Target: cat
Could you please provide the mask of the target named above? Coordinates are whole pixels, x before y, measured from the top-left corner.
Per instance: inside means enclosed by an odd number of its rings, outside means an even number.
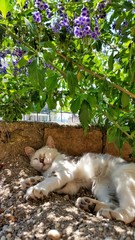
[[[127,224],[135,220],[135,163],[128,163],[120,157],[116,157],[106,154],[87,153],[80,157],[78,161],[74,161],[74,157],[70,157],[61,153],[55,148],[55,144],[53,138],[49,135],[45,146],[36,151],[31,147],[25,147],[25,154],[29,157],[31,166],[42,174],[42,176],[31,177],[22,181],[23,189],[28,188],[26,194],[26,198],[39,199],[43,199],[48,196],[49,193],[55,191],[61,194],[76,194],[81,187],[90,188],[94,198],[84,197],[77,198],[76,205],[78,207],[109,219],[120,220]]]

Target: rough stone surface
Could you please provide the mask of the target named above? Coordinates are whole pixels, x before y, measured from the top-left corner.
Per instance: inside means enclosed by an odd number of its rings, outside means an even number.
[[[30,144],[32,147],[39,148],[43,145],[44,133],[44,124],[42,123],[34,123],[20,122],[8,123],[4,122],[0,122],[0,158],[1,160],[8,157],[9,155],[16,156],[17,154],[21,154],[24,155],[24,148]]]
[[[45,143],[48,136],[50,135],[54,138],[56,146],[59,150],[66,153],[70,155],[81,155],[87,152],[104,153],[108,153],[117,156],[121,155],[120,154],[116,146],[112,143],[108,143],[106,139],[106,135],[105,131],[101,131],[96,127],[90,127],[88,132],[89,133],[85,134],[80,126],[76,126],[62,125],[50,123],[26,122],[17,122],[9,123],[2,121],[0,124],[0,160],[6,159],[9,155],[14,157],[18,155],[25,155],[24,150],[25,147],[28,146],[34,147],[36,149],[42,147]],[[135,159],[131,157],[131,149],[128,143],[125,143],[122,152],[122,157],[126,160],[131,161],[129,160],[135,161]]]
[[[110,143],[106,142],[104,152],[107,153],[111,154],[115,156],[119,156],[120,154],[120,153],[118,149],[114,143]],[[129,144],[127,143],[125,143],[122,149],[122,157],[127,160],[130,160],[131,159],[130,154],[131,156],[131,148]]]
[[[53,126],[47,127],[46,126],[45,131],[44,138],[45,138],[44,142],[46,142],[46,140],[49,135],[53,136],[56,145],[56,149],[57,148],[63,152],[72,155],[82,155],[83,153],[90,152],[101,153],[102,151],[102,132],[97,128],[93,128],[92,126],[87,134],[86,135],[81,127],[71,126],[64,126],[57,128],[56,127],[52,125]]]

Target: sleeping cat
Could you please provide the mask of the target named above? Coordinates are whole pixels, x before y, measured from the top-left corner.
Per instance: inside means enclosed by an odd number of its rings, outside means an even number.
[[[76,194],[81,187],[90,188],[95,198],[95,199],[87,197],[78,198],[76,202],[76,206],[84,209],[85,210],[97,213],[97,215],[105,217],[111,219],[121,220],[127,224],[131,222],[135,219],[135,163],[128,163],[122,159],[118,157],[114,157],[110,155],[106,154],[99,154],[89,153],[85,154],[76,162],[70,157],[60,153],[55,147],[55,144],[53,139],[50,135],[47,140],[46,144],[47,145],[36,151],[30,147],[26,147],[25,151],[27,155],[30,159],[31,166],[40,172],[43,176],[37,176],[28,178],[23,181],[23,187],[25,188],[29,187],[26,193],[27,199],[31,198],[34,199],[42,199],[48,196],[49,192],[56,191],[59,193],[70,194]]]

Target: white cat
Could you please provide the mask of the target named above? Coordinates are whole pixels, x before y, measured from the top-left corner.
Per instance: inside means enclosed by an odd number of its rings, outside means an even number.
[[[111,219],[121,220],[127,224],[135,220],[135,163],[128,163],[122,159],[106,154],[98,154],[90,153],[84,154],[76,163],[74,159],[58,152],[55,146],[53,138],[50,135],[47,140],[46,144],[47,145],[36,151],[30,147],[26,147],[25,150],[26,153],[29,157],[31,166],[40,172],[43,176],[37,176],[25,179],[23,182],[23,187],[25,188],[29,187],[26,194],[27,198],[38,199],[42,199],[47,196],[50,192],[55,191],[59,193],[70,194],[75,194],[79,191],[80,187],[91,188],[91,191],[96,199],[86,197],[78,198],[76,202],[76,206],[95,213],[104,217]]]

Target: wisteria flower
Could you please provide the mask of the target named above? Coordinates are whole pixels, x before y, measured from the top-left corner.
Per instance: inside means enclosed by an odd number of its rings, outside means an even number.
[[[82,28],[81,28],[77,26],[75,26],[74,29],[74,33],[75,37],[80,38],[84,37],[83,36],[83,32]]]
[[[85,7],[83,8],[82,8],[81,12],[81,16],[84,16],[89,17],[89,10]]]
[[[33,15],[33,17],[34,21],[40,23],[42,19],[42,16],[39,11],[36,11],[32,13]]]

